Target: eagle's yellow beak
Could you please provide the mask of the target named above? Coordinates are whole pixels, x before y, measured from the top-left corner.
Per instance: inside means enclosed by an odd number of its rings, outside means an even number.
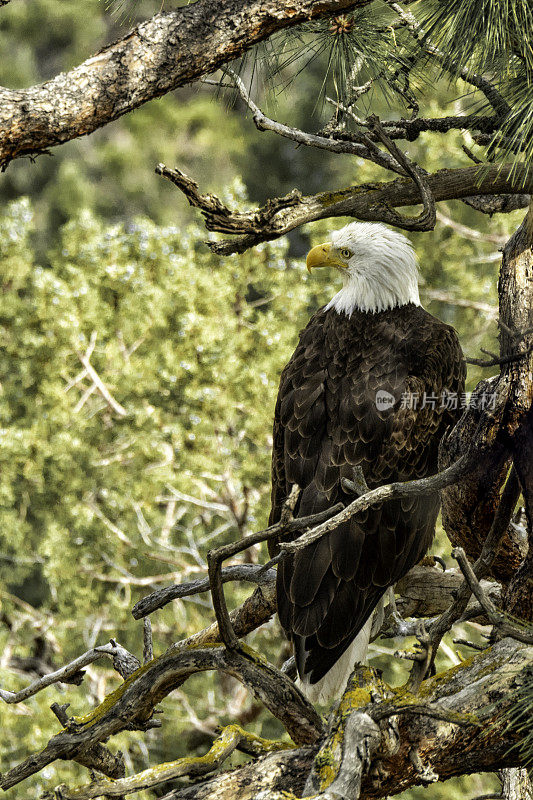
[[[331,266],[346,269],[347,265],[345,262],[341,261],[333,250],[331,241],[316,246],[310,250],[307,256],[306,263],[308,271],[310,271],[314,268],[319,267]]]

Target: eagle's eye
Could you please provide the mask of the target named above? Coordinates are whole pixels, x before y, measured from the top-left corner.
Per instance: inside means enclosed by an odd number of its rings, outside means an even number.
[[[340,254],[343,259],[348,260],[352,257],[353,254],[351,250],[347,248],[343,248],[340,250]]]

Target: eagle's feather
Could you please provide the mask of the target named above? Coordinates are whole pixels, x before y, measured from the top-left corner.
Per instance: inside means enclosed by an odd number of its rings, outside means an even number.
[[[455,423],[461,410],[442,404],[443,392],[453,392],[459,397],[464,390],[465,364],[455,330],[432,316],[415,302],[409,302],[374,313],[353,308],[350,313],[340,313],[333,303],[317,312],[303,331],[294,354],[282,373],[274,418],[272,476],[272,507],[269,524],[276,523],[293,484],[302,488],[295,515],[302,516],[322,511],[341,501],[346,505],[353,499],[340,484],[343,477],[352,479],[355,466],[360,466],[369,487],[431,475],[437,471],[438,444],[446,428]],[[279,619],[288,637],[293,641],[299,675],[306,683],[317,684],[343,655],[370,617],[387,588],[395,583],[424,555],[432,540],[440,499],[436,491],[430,495],[390,501],[361,512],[307,548],[283,560],[278,569],[277,591]],[[402,400],[408,394],[419,396],[419,407],[424,393],[436,401],[417,408],[406,407]],[[381,409],[376,404],[376,393],[382,389],[395,397],[393,406]]]

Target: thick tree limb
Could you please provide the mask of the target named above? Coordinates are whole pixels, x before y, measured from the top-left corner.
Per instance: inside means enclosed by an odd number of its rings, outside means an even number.
[[[293,683],[273,667],[250,653],[247,657],[220,647],[172,649],[135,672],[99,706],[84,717],[71,720],[68,728],[55,735],[42,751],[31,756],[0,778],[0,788],[8,789],[40,770],[57,759],[77,759],[87,748],[107,739],[122,730],[149,727],[154,708],[161,700],[193,674],[203,671],[216,669],[233,676],[246,685],[284,725],[289,734],[297,744],[312,743],[320,737],[322,725],[320,718]]]
[[[530,194],[507,194],[493,195],[489,194],[487,195],[480,195],[464,198],[463,202],[467,205],[476,210],[491,216],[496,213],[510,213],[516,210],[528,207],[530,200]]]
[[[530,780],[526,769],[514,768],[509,768],[501,771],[500,775],[502,782],[502,791],[501,800],[533,800],[533,785]]]
[[[217,0],[199,0],[191,4],[167,13],[158,14],[139,25],[121,39],[107,46],[79,66],[43,84],[24,90],[0,89],[0,167],[5,168],[12,159],[42,152],[48,148],[89,133],[147,102],[216,70],[279,30],[322,16],[338,13],[366,5],[370,0],[231,0],[222,4]]]
[[[421,617],[425,618],[444,613],[454,600],[463,581],[463,577],[459,569],[449,569],[444,572],[439,568],[423,565],[416,565],[395,586],[397,608],[403,618],[410,617]],[[496,582],[483,580],[482,585],[486,593],[496,602],[501,601],[501,587]],[[476,604],[472,599],[466,610],[473,610]],[[388,624],[386,615],[385,626]]]
[[[457,775],[518,765],[517,752],[510,749],[513,742],[494,708],[507,705],[512,698],[514,688],[527,678],[533,656],[533,648],[505,638],[485,652],[467,661],[452,671],[424,681],[421,691],[424,705],[438,708],[446,714],[446,720],[433,718],[424,714],[424,709],[413,707],[412,713],[401,714],[398,720],[398,735],[395,750],[382,727],[380,749],[372,761],[372,767],[382,765],[375,772],[371,771],[363,778],[361,796],[370,800],[394,795],[412,786],[424,784],[424,776],[417,771],[411,753],[416,751],[423,766],[430,768],[443,780]],[[254,763],[189,788],[175,790],[167,794],[163,800],[255,800],[266,796],[271,800],[282,800],[290,792],[297,796],[303,796],[306,777],[310,772],[319,747],[313,747],[267,756]],[[351,713],[376,719],[380,711],[389,707],[389,699],[367,706],[363,691],[358,698],[353,694],[347,701],[353,703]],[[316,766],[319,777],[326,774],[330,765],[336,765],[328,757]],[[420,705],[420,701],[401,692],[397,700],[403,697],[406,708],[410,702]],[[464,727],[450,721],[452,714],[466,722],[470,719],[474,724]],[[477,722],[481,722],[486,734],[480,735]]]
[[[242,252],[262,242],[278,238],[304,224],[325,218],[348,216],[367,221],[382,221],[385,209],[415,205],[420,202],[420,191],[410,178],[399,178],[390,182],[364,184],[310,196],[301,196],[296,190],[282,198],[275,198],[256,211],[242,212],[232,211],[215,196],[200,194],[197,184],[183,173],[159,164],[155,171],[170,180],[184,193],[190,204],[202,210],[207,230],[233,235],[234,239],[208,244],[213,251],[222,255]],[[515,170],[511,164],[506,164],[443,170],[425,176],[426,183],[435,201],[468,198],[480,194],[493,195],[533,191],[533,173],[520,165]]]

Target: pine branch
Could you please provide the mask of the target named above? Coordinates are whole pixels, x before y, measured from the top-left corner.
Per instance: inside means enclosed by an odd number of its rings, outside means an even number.
[[[406,11],[394,0],[383,0],[406,24],[406,27],[415,39],[429,55],[436,59],[451,76],[459,75],[465,82],[480,90],[485,96],[501,121],[511,112],[510,106],[490,81],[465,67],[460,67],[440,49],[433,44],[412,12]]]
[[[340,13],[367,5],[369,0],[229,0],[222,5],[218,0],[199,0],[169,12],[157,14],[68,72],[60,74],[43,84],[20,90],[0,89],[0,166],[3,170],[14,159],[26,156],[34,157],[52,147],[90,133],[147,102],[215,71],[275,33],[319,17]]]

